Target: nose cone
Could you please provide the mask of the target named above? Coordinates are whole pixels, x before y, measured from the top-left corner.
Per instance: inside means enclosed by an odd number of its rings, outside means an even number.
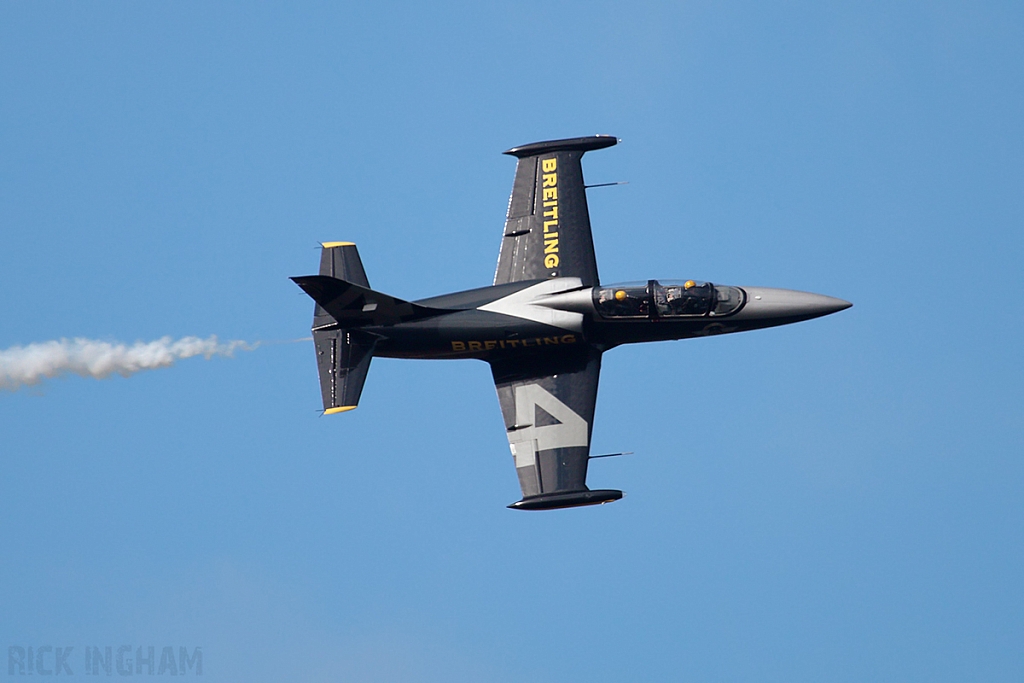
[[[760,320],[781,322],[795,322],[823,316],[852,307],[851,303],[841,299],[812,293],[790,290],[760,287],[742,287],[748,297],[744,306],[733,318],[739,320]]]

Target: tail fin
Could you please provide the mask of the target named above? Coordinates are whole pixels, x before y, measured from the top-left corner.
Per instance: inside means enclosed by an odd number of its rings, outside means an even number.
[[[319,275],[291,278],[316,302],[312,328],[325,414],[351,410],[357,406],[378,336],[359,331],[360,327],[389,325],[406,320],[436,315],[445,311],[421,306],[371,290],[356,245],[348,242],[323,242]]]
[[[290,278],[298,285],[326,312],[327,316],[315,316],[315,329],[327,329],[332,327],[351,328],[392,325],[397,323],[441,314],[448,311],[418,305],[344,280],[322,275]]]
[[[348,242],[329,242],[323,244],[319,276],[291,277],[317,304],[314,313],[313,331],[343,328],[390,325],[412,319],[428,317],[446,312],[405,301],[370,289],[369,284],[355,245]]]

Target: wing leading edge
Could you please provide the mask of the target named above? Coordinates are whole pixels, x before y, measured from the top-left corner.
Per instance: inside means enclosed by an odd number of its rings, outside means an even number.
[[[517,157],[518,161],[495,277],[494,284],[558,277],[580,277],[584,286],[593,286],[599,282],[581,163],[584,152],[611,147],[619,141],[613,136],[599,135],[595,136],[533,143],[510,149],[504,153]]]
[[[502,366],[493,363],[492,370],[513,458],[524,499],[508,506],[515,509],[547,509],[604,503],[622,498],[622,492],[613,490],[589,490],[586,485],[593,417],[595,409],[601,358],[600,352],[595,350],[567,365],[562,372],[532,376],[510,376]]]

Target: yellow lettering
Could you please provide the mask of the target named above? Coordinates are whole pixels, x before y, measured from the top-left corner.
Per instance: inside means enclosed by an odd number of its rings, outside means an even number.
[[[547,220],[543,220],[545,245],[544,254],[544,266],[550,269],[558,267],[559,261],[558,233],[557,231],[559,215],[557,184],[557,163],[556,158],[542,159],[542,201],[544,209],[543,217]],[[542,343],[537,338],[537,344]]]
[[[517,347],[519,343],[519,340],[513,339],[509,340],[508,339],[508,344],[513,348]]]
[[[476,340],[468,342],[470,352],[471,351],[477,351],[482,350],[482,344]]]
[[[575,343],[576,339],[574,335],[570,334],[569,335],[565,335],[561,337],[561,343],[566,344]]]
[[[485,350],[491,350],[497,347],[497,342],[492,340],[489,340],[484,342],[484,346]]]
[[[465,343],[461,341],[451,341],[452,351],[465,351],[466,347]]]
[[[559,337],[545,337],[543,340],[545,345],[555,345],[559,344]]]

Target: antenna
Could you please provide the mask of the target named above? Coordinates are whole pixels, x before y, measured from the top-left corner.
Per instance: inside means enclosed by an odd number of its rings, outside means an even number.
[[[603,187],[629,184],[629,181],[617,181],[619,182],[599,183],[601,184],[584,185],[584,189],[590,188]]]
[[[634,454],[631,450],[630,452],[625,452],[608,454],[598,455],[593,455],[589,456],[589,459],[596,459],[601,458],[616,457],[618,456]]]

